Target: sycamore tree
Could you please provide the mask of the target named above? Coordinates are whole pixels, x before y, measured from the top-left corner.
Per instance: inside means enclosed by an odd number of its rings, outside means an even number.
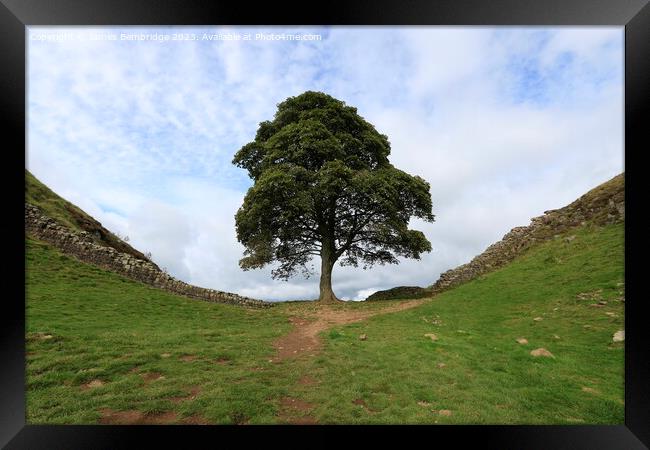
[[[233,164],[246,170],[254,182],[235,217],[238,240],[245,246],[244,256],[239,262],[244,271],[276,262],[280,264],[272,271],[273,278],[286,279],[299,273],[308,276],[314,272],[307,266],[314,257],[321,257],[319,301],[326,303],[339,301],[332,290],[332,271],[335,264],[369,267],[375,264],[398,264],[398,256],[419,259],[422,253],[431,251],[431,245],[422,232],[407,227],[412,216],[433,223],[432,204],[428,183],[420,177],[409,175],[389,163],[390,145],[388,139],[358,114],[356,109],[324,93],[309,91],[295,97],[291,97],[279,104],[273,120],[260,123],[254,140],[241,148],[234,157]]]

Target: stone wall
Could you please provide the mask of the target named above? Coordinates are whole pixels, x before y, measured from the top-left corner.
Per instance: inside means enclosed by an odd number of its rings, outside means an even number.
[[[624,176],[620,174],[609,181],[590,191],[566,207],[556,210],[545,211],[543,215],[532,219],[530,225],[514,228],[504,236],[502,240],[490,246],[482,253],[466,264],[442,273],[436,283],[431,286],[432,293],[437,293],[466,282],[503,266],[514,259],[535,243],[555,238],[574,227],[585,226],[589,224],[600,226],[624,221],[625,214],[624,197]]]
[[[186,283],[176,279],[161,270],[154,264],[148,261],[136,258],[128,253],[122,253],[111,247],[101,245],[91,233],[74,231],[60,224],[55,220],[46,216],[37,206],[25,203],[25,226],[27,234],[52,245],[67,255],[73,256],[81,261],[92,264],[140,282],[171,292],[189,297],[212,302],[233,304],[261,308],[273,306],[273,303],[241,296],[236,294],[198,287]]]

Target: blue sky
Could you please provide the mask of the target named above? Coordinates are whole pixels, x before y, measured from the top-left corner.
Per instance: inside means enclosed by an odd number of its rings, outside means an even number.
[[[401,285],[429,285],[445,270],[467,261],[515,226],[526,225],[531,217],[565,205],[594,186],[623,171],[623,27],[496,28],[455,27],[227,27],[28,28],[28,130],[27,167],[46,184],[100,220],[107,228],[129,237],[136,248],[152,252],[154,260],[180,279],[199,285],[275,300],[317,297],[317,279],[294,278],[288,282],[271,280],[270,269],[242,272],[237,264],[243,249],[234,236],[234,215],[251,183],[244,171],[230,164],[235,151],[253,138],[259,122],[272,118],[278,102],[307,90],[321,90],[348,103],[390,138],[393,165],[429,180],[437,222],[430,224],[412,222],[431,240],[434,251],[420,260],[367,270],[336,266],[333,278],[335,292],[349,299],[361,298],[375,290]],[[196,41],[121,41],[121,33],[195,34]],[[255,41],[255,33],[320,34],[320,41]],[[204,33],[252,34],[251,41],[201,40]],[[116,40],[96,40],[97,33],[116,36]]]

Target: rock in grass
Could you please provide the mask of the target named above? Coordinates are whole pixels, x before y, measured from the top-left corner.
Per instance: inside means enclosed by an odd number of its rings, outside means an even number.
[[[541,356],[546,357],[550,357],[554,358],[554,355],[549,351],[544,348],[540,348],[533,350],[529,353],[533,356],[537,357]]]
[[[439,410],[438,413],[439,415],[444,416],[450,416],[452,415],[452,411],[448,410]]]
[[[365,341],[366,339],[367,341],[367,336],[366,334],[362,334],[359,336],[359,340]]]
[[[438,337],[433,333],[429,333],[424,335],[425,337],[429,337],[432,341],[437,341],[438,339]]]
[[[532,320],[537,321],[541,321],[544,319],[541,317],[536,317]]]
[[[613,336],[613,342],[621,342],[625,340],[625,331],[623,330],[618,330]]]
[[[90,389],[104,386],[104,382],[103,381],[98,379],[95,379],[84,385],[85,388],[90,388]]]
[[[515,342],[518,342],[520,344],[528,344],[528,343],[527,339],[523,338],[519,338],[515,340],[517,341]]]

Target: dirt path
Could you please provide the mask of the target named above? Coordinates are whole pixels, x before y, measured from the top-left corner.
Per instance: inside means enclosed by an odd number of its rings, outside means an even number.
[[[391,313],[416,307],[428,299],[419,299],[390,304],[380,307],[364,309],[350,308],[345,305],[311,305],[307,308],[299,309],[289,313],[289,320],[295,326],[292,331],[276,340],[274,344],[277,353],[272,362],[279,362],[291,358],[302,356],[315,356],[323,346],[317,334],[334,326],[362,321],[376,315]],[[280,399],[280,406],[277,417],[280,423],[297,425],[302,424],[318,424],[317,420],[313,415],[314,405],[300,398],[301,388],[318,386],[318,381],[305,374],[297,383],[296,392],[290,396]]]
[[[320,350],[322,344],[318,338],[319,333],[334,326],[362,321],[372,316],[410,309],[423,303],[426,299],[418,299],[393,304],[383,308],[365,310],[341,308],[341,306],[319,305],[308,311],[304,312],[307,317],[301,317],[294,315],[289,319],[295,328],[288,334],[278,339],[274,344],[277,354],[271,361],[276,362],[306,354],[313,356]]]

